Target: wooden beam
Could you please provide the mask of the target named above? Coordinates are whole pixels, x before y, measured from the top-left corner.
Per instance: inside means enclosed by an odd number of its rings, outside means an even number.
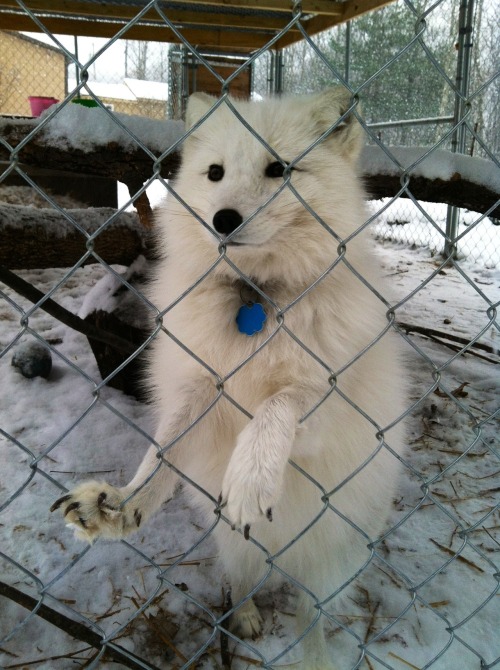
[[[290,12],[292,8],[292,0],[181,0],[187,4],[194,4],[218,7],[234,7],[242,10],[247,9],[283,12]],[[342,7],[344,3],[337,0],[302,0],[302,9],[304,13],[321,14],[333,16],[342,14]]]
[[[361,16],[364,14],[384,7],[396,1],[394,0],[348,0],[342,5],[341,21],[345,22]]]
[[[185,0],[185,4],[192,4],[218,8],[227,7],[238,9],[242,11],[249,10],[271,12],[278,12],[291,15],[293,8],[293,0],[189,0]],[[302,0],[302,12],[309,14],[316,14],[336,16],[342,13],[343,0]]]
[[[88,174],[110,177],[127,184],[133,192],[153,174],[153,161],[139,148],[132,151],[124,149],[112,143],[96,147],[92,153],[86,153],[81,150],[47,147],[42,133],[37,134],[21,150],[19,158],[25,165],[48,169],[58,169],[69,173]],[[488,216],[500,219],[500,202],[495,189],[473,183],[457,172],[450,180],[432,179],[411,174],[409,189],[414,197],[420,200],[445,203],[483,213],[487,212],[495,203],[495,208]],[[401,190],[400,175],[388,174],[381,169],[378,173],[364,173],[364,180],[371,198],[393,197]],[[24,123],[6,124],[2,127],[0,135],[11,146],[16,147],[33,129],[33,121]],[[165,178],[170,178],[178,168],[180,161],[179,155],[176,153],[168,155],[162,162],[161,173]],[[6,147],[0,143],[0,160],[9,162],[10,154]],[[404,192],[401,197],[409,197]]]
[[[308,20],[302,23],[308,35],[311,36],[323,31],[357,18],[367,13],[384,7],[396,1],[394,0],[347,0],[343,5],[342,14],[335,16],[315,16]],[[285,47],[302,39],[302,35],[295,33],[287,33],[284,37],[279,40],[274,48],[280,49]]]
[[[189,27],[181,28],[182,35],[193,45],[224,49],[238,49],[249,51],[261,48],[291,19],[292,0],[184,0],[183,5],[202,5],[219,10],[211,12],[171,9],[165,10],[165,15],[176,25]],[[137,8],[129,5],[101,3],[90,3],[83,0],[28,0],[28,5],[34,12],[49,13],[41,19],[45,26],[53,33],[110,38],[130,20],[137,16]],[[313,35],[392,3],[396,0],[348,0],[342,3],[335,0],[302,0],[303,15],[308,17],[303,23],[308,35]],[[144,15],[143,20],[151,23],[147,25],[136,24],[127,29],[126,38],[164,42],[179,42],[178,38],[164,23],[162,18],[154,8]],[[0,0],[0,9],[7,9],[6,13],[1,13],[3,29],[41,32],[26,14],[14,12],[9,14],[8,9],[20,9],[16,0]],[[279,49],[301,40],[303,34],[293,27],[273,47]],[[260,16],[251,10],[271,11],[283,14],[283,20],[276,16]],[[240,8],[242,14],[232,14],[223,10],[228,7]],[[196,26],[211,28],[203,31]]]
[[[265,34],[254,32],[235,32],[230,30],[183,28],[179,31],[190,44],[205,47],[214,47],[226,49],[257,49],[262,47],[273,37],[273,33]],[[111,38],[126,24],[121,22],[112,23],[103,21],[78,21],[63,18],[43,17],[42,22],[49,32],[57,34]],[[179,39],[166,24],[155,26],[134,25],[129,28],[123,38],[150,41],[178,43]],[[42,32],[38,26],[26,15],[2,15],[2,29],[6,30],[36,32]]]
[[[37,11],[57,12],[72,15],[82,15],[99,16],[105,18],[130,18],[136,15],[140,10],[136,7],[104,2],[98,3],[87,3],[81,0],[27,0],[26,4],[28,8]],[[182,4],[193,4],[216,8],[221,11],[227,7],[236,8],[244,12],[245,9],[254,10],[292,13],[292,0],[182,0]],[[302,0],[302,9],[304,13],[334,16],[342,15],[344,3],[337,0]],[[14,8],[18,10],[19,6],[15,0],[1,0],[0,8]]]
[[[203,25],[230,28],[244,28],[250,30],[277,31],[284,28],[293,15],[290,9],[288,17],[284,12],[281,16],[263,16],[255,13],[243,14],[238,14],[223,12],[200,12],[193,10],[168,9],[164,11],[165,15],[174,25],[181,24]],[[50,16],[63,15],[68,18],[76,20],[83,18],[123,20],[132,20],[138,13],[138,7],[126,5],[105,5],[91,4],[77,0],[70,2],[66,0],[55,0],[49,3],[45,0],[30,0],[29,8],[36,12],[47,12]],[[163,18],[153,9],[144,14],[141,20],[157,22],[162,26]],[[0,4],[0,8],[6,7],[19,8],[14,0],[3,0]]]

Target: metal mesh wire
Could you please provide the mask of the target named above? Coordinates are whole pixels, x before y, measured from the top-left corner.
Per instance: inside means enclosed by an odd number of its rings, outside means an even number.
[[[17,322],[16,335],[2,340],[1,362],[6,367],[17,344],[26,337],[44,342],[78,391],[67,405],[68,415],[61,415],[55,395],[49,443],[36,442],[37,400],[35,391],[24,422],[11,422],[6,410],[0,436],[8,461],[16,464],[14,478],[2,482],[0,506],[5,537],[0,554],[4,586],[0,598],[7,604],[0,634],[0,649],[6,669],[36,663],[43,668],[114,667],[111,654],[123,668],[209,668],[230,667],[279,667],[294,658],[299,638],[282,632],[287,627],[273,618],[270,646],[239,639],[225,629],[233,606],[212,587],[205,593],[205,581],[214,561],[211,535],[216,524],[224,522],[224,510],[218,509],[212,524],[185,510],[186,498],[169,503],[158,527],[154,519],[137,537],[111,545],[100,543],[86,547],[48,530],[55,522],[42,512],[31,522],[29,508],[48,509],[56,497],[84,475],[105,477],[108,469],[124,468],[117,478],[126,481],[138,463],[113,464],[106,456],[106,446],[126,435],[144,449],[153,444],[165,462],[178,437],[166,444],[155,444],[144,408],[133,402],[120,403],[107,387],[110,377],[99,381],[97,371],[80,366],[77,354],[87,343],[71,336],[41,309],[46,300],[73,286],[79,297],[92,280],[90,258],[98,265],[97,275],[109,278],[146,308],[157,324],[137,355],[162,331],[160,310],[146,300],[141,290],[95,252],[94,242],[111,221],[86,237],[87,253],[70,269],[38,276],[43,297],[32,305],[7,288],[1,290],[3,320]],[[470,264],[462,265],[459,259],[471,233],[494,226],[486,215],[462,214],[465,224],[458,227],[458,256],[440,257],[446,238],[443,210],[414,199],[410,183],[405,185],[406,198],[373,204],[373,215],[358,235],[372,230],[378,238],[430,247],[437,255],[424,276],[405,284],[402,294],[387,304],[390,328],[428,300],[446,303],[446,281],[460,287],[472,311],[456,312],[457,332],[467,332],[470,341],[434,349],[398,325],[415,365],[426,369],[428,375],[411,385],[410,404],[403,418],[410,422],[409,450],[394,456],[402,460],[407,477],[405,496],[397,501],[391,526],[382,538],[369,538],[350,518],[342,517],[369,545],[370,557],[351,580],[350,609],[334,608],[337,593],[316,606],[335,645],[348,650],[338,670],[415,667],[449,670],[462,658],[465,669],[500,667],[500,650],[487,633],[498,616],[498,479],[498,406],[494,376],[498,345],[487,350],[483,380],[465,366],[463,355],[484,337],[498,338],[498,288]],[[405,0],[392,9],[407,21],[391,52],[372,62],[370,71],[354,69],[356,32],[369,44],[370,37],[359,22],[312,40],[300,23],[300,7],[296,3],[293,24],[303,32],[303,41],[281,59],[271,49],[290,25],[240,67],[254,66],[253,90],[260,95],[278,89],[307,91],[338,82],[348,85],[355,100],[381,88],[390,105],[398,87],[397,66],[406,59],[422,59],[428,78],[440,82],[438,101],[422,100],[424,116],[450,116],[455,96],[454,61],[447,52],[445,62],[429,48],[428,32],[446,27],[456,39],[456,12],[448,24],[442,19],[459,5],[448,0],[422,4]],[[465,117],[459,121],[477,152],[493,161],[498,148],[494,118],[484,109],[497,110],[498,88],[489,62],[477,61],[472,73]],[[387,148],[388,143],[450,145],[455,127],[448,122],[380,130],[376,123],[401,119],[371,117],[370,106],[364,125],[368,140]],[[53,37],[55,43],[80,75],[64,102],[85,91],[88,75],[99,56],[123,38],[144,12],[159,3],[150,2],[85,64]],[[49,115],[18,147],[7,146],[12,155],[2,179],[15,172],[72,225],[76,225],[71,213],[46,193],[18,162],[19,151],[51,120]],[[276,310],[277,331],[284,331],[328,373],[331,386],[322,400],[308,410],[304,422],[330,393],[341,394],[334,381],[343,370],[333,371],[301,342],[285,324],[287,307]],[[223,385],[237,370],[223,378],[187,350],[214,377],[217,394],[209,406],[193,417],[187,430],[192,430],[223,396],[248,415],[247,410],[227,395]],[[156,169],[152,177],[172,194],[172,185],[160,176],[161,161],[178,147],[179,141],[157,158],[109,109],[109,116],[153,159]],[[267,563],[267,573],[246,597],[259,593],[269,574],[281,572],[278,558],[250,539]],[[155,7],[185,48],[205,67],[212,69],[195,45],[187,44],[179,30],[169,22],[167,10]],[[386,267],[388,274],[402,275],[413,262],[407,251],[394,249],[395,267]],[[474,24],[485,33],[495,7],[478,2]],[[286,613],[296,595],[284,588],[267,607]],[[300,473],[320,489],[325,512],[341,515],[330,493],[322,490],[306,471]],[[176,535],[176,526],[193,525],[192,542],[186,547]],[[166,526],[172,547],[157,549],[156,538]],[[345,249],[350,240],[339,240],[339,254],[329,270],[346,261]],[[28,638],[42,651],[19,658]],[[214,71],[224,97],[237,70],[226,80]],[[467,315],[481,313],[481,326],[470,332]],[[382,432],[368,416],[375,429],[380,449],[389,449]],[[43,29],[43,24],[21,0],[18,5]],[[485,265],[495,265],[494,250],[480,256]],[[60,632],[66,624],[54,614],[74,621],[68,635]],[[399,652],[386,653],[384,644],[400,642]],[[179,472],[187,490],[200,486]],[[352,40],[352,63],[345,56],[346,41]],[[416,241],[425,224],[433,236]],[[104,421],[113,427],[107,436],[98,433]],[[93,444],[79,444],[81,434],[92,436]],[[60,336],[72,341],[66,349],[57,346]],[[413,99],[403,120],[415,117]],[[10,599],[9,585],[17,590],[17,605]],[[371,333],[370,349],[384,333]],[[421,634],[420,650],[406,648],[408,638],[417,646]],[[1,404],[8,408],[13,401],[6,392]],[[222,247],[218,262],[231,262]],[[220,633],[231,651],[220,650]],[[463,603],[461,590],[476,597]],[[305,588],[295,580],[289,579],[297,592]],[[33,600],[19,602],[19,591]],[[315,216],[310,204],[302,200],[303,206]],[[72,470],[61,473],[59,463]],[[209,267],[199,283],[214,269]]]

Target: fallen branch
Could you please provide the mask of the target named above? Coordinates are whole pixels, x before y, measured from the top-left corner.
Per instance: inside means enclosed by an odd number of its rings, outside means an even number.
[[[0,582],[0,595],[9,599],[26,609],[33,611],[37,608],[35,614],[74,638],[84,642],[98,650],[102,650],[102,637],[84,625],[72,619],[43,604],[38,607],[38,600],[7,584]],[[161,670],[156,666],[149,664],[145,665],[144,660],[113,642],[110,646],[105,645],[105,653],[111,659],[133,670],[143,670],[146,666],[150,670]]]
[[[159,638],[165,645],[165,646],[177,656],[183,664],[187,663],[189,660],[175,645],[164,633],[161,627],[155,621],[154,617],[146,615],[146,613],[142,610],[141,615],[147,623],[154,631]],[[138,610],[140,610],[141,606],[135,597],[131,597],[131,601]]]
[[[49,297],[41,302],[39,307],[62,323],[86,336],[96,360],[102,379],[107,379],[107,385],[134,396],[139,400],[146,400],[146,395],[140,382],[143,363],[138,356],[133,356],[146,339],[148,333],[122,321],[112,314],[100,310],[90,313],[84,320],[64,308]],[[0,264],[0,280],[15,291],[35,304],[45,297],[44,293]],[[131,360],[123,367],[120,366],[132,356]]]
[[[220,653],[223,670],[231,670],[232,662],[232,658],[229,649],[229,638],[226,632],[221,629],[220,632]],[[223,593],[223,613],[226,614],[231,610],[233,606],[231,596],[231,591],[228,591],[224,598],[224,590]],[[225,623],[227,623],[226,619]]]
[[[479,566],[457,553],[451,549],[439,543],[432,538],[429,538],[430,542],[431,542],[438,548],[445,553],[453,557],[458,561],[461,562],[475,570],[481,573],[484,573],[484,570]]]
[[[128,356],[132,355],[136,351],[137,347],[127,340],[97,327],[70,312],[49,297],[40,304],[40,308],[62,323],[75,330],[83,334],[89,338],[110,346]],[[0,281],[11,288],[17,293],[31,302],[35,304],[44,298],[45,294],[34,286],[0,264]]]
[[[441,340],[447,340],[459,343],[463,348],[467,348],[466,352],[479,357],[489,362],[496,364],[500,362],[481,355],[472,350],[477,349],[499,356],[500,352],[489,345],[480,342],[474,341],[446,332],[439,331],[431,328],[401,322],[397,322],[398,326],[407,333],[414,332],[425,336],[446,346],[450,346],[456,352],[461,350]]]

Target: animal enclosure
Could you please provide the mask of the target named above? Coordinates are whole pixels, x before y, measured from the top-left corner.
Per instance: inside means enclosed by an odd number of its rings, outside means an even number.
[[[500,5],[479,0],[396,1],[232,2],[60,2],[0,0],[0,26],[7,30],[34,31],[51,43],[50,57],[67,63],[65,94],[38,119],[27,118],[27,109],[0,108],[0,373],[2,381],[0,395],[0,665],[4,668],[88,668],[199,669],[293,668],[301,659],[301,641],[295,633],[291,613],[302,584],[295,582],[273,589],[264,580],[246,595],[259,599],[265,619],[262,637],[240,640],[226,625],[234,607],[228,582],[218,568],[213,528],[227,522],[216,500],[211,524],[190,504],[190,490],[198,485],[184,477],[183,490],[127,540],[82,545],[48,508],[80,480],[102,478],[121,486],[129,480],[153,439],[154,419],[148,406],[122,385],[141,355],[162,331],[163,312],[145,298],[141,282],[154,258],[152,207],[158,194],[175,198],[170,178],[177,168],[184,131],[180,118],[189,93],[209,84],[224,100],[233,88],[256,97],[285,92],[307,93],[342,83],[352,94],[350,111],[362,123],[367,146],[360,165],[370,197],[367,222],[339,244],[330,272],[349,261],[349,245],[356,236],[372,237],[372,250],[391,286],[387,294],[378,296],[386,310],[388,328],[403,340],[409,391],[406,411],[398,420],[408,424],[406,450],[396,454],[374,422],[378,445],[362,469],[367,469],[379,450],[387,450],[403,462],[404,472],[384,535],[368,537],[369,559],[338,591],[316,605],[339,670],[500,669],[499,612],[499,320],[500,289],[499,46],[493,27]],[[129,51],[141,43],[168,44],[163,71],[134,70],[124,80],[135,98],[114,109],[124,92],[102,86],[97,67],[127,39]],[[125,183],[118,206],[93,206],[53,190],[69,176],[70,183],[88,176]],[[53,369],[30,379],[20,373],[23,346],[29,366],[37,356],[33,343],[41,343],[50,354]],[[102,37],[98,50],[86,59],[61,34]],[[18,76],[1,51],[0,87]],[[341,369],[329,369],[330,395],[340,394]],[[168,99],[161,98],[158,87],[141,87],[149,75],[168,85]],[[327,509],[336,515],[335,492],[317,489]],[[259,546],[272,574],[277,558]],[[287,306],[277,316],[277,327],[285,330]],[[158,454],[168,460],[169,444],[157,444]],[[371,348],[383,334],[366,332]],[[95,101],[97,108],[72,103],[74,99]],[[220,246],[220,263],[230,257],[230,249]]]

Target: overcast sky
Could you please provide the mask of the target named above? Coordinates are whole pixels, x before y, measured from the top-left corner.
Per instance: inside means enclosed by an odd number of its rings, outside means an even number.
[[[101,81],[114,82],[120,81],[125,75],[125,40],[119,40],[108,47],[104,52],[90,68],[90,79]],[[106,38],[77,37],[78,53],[78,59],[83,66],[110,41]],[[64,36],[57,35],[56,38],[64,48],[66,48],[71,54],[75,54],[75,37],[63,35]],[[44,42],[53,46],[58,46],[51,38],[43,33],[23,33],[35,39]],[[75,74],[75,67],[70,67],[70,77],[74,78]]]

